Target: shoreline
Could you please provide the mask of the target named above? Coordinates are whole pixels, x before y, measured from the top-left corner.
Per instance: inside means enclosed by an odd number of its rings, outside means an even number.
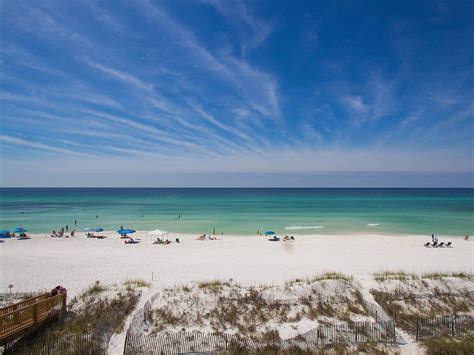
[[[290,230],[283,233],[276,233],[275,235],[281,237],[286,235],[291,236],[291,235],[301,237],[340,237],[344,236],[365,237],[383,237],[387,236],[394,237],[425,237],[431,240],[431,235],[427,234],[405,233],[377,232],[378,231],[366,232],[360,232],[356,231],[350,232],[324,233],[299,233],[293,230]],[[198,236],[204,234],[217,237],[221,236],[226,237],[255,238],[272,237],[269,236],[253,234],[237,233],[222,234],[218,233],[214,234],[202,231],[194,232],[177,232],[167,231],[169,235],[174,237],[182,235],[183,236]],[[115,237],[120,238],[120,235],[114,230],[105,230],[101,232],[92,232],[95,234],[105,234],[109,237]],[[439,238],[452,238],[457,239],[466,237],[466,235],[438,234],[434,234]],[[26,234],[32,237],[51,237],[51,230],[50,232],[28,233]],[[132,238],[136,235],[146,235],[154,230],[136,230],[135,234],[131,234]],[[75,230],[75,237],[85,237],[88,232],[81,230]],[[474,241],[474,235],[468,235],[471,240]],[[70,236],[71,229],[68,230],[65,234]]]

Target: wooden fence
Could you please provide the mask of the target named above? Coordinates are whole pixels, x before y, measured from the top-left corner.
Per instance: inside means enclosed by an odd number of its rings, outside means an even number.
[[[379,323],[371,322],[357,322],[350,325],[346,324],[321,326],[294,338],[286,340],[265,341],[246,338],[237,335],[193,333],[179,333],[151,336],[127,334],[124,353],[128,355],[137,354],[177,354],[191,352],[215,352],[229,350],[244,350],[252,352],[260,352],[266,349],[293,350],[297,349],[309,351],[315,350],[319,347],[341,343],[351,344],[366,343],[394,343],[396,339],[393,327],[382,327]]]
[[[449,316],[422,318],[418,318],[413,328],[417,340],[428,337],[445,335],[452,336],[461,336],[474,333],[474,317],[467,315],[449,315]]]
[[[0,345],[8,342],[20,336],[28,330],[37,326],[43,322],[66,311],[66,302],[67,294],[65,293],[56,295],[51,297],[46,293],[12,305],[0,309]]]
[[[23,341],[19,344],[15,344],[12,348],[6,350],[5,355],[11,354],[20,355],[49,355],[53,354],[58,355],[74,355],[78,354],[83,355],[105,355],[107,350],[102,347],[100,339],[90,333],[78,333],[76,334],[52,334],[38,337],[29,341]]]

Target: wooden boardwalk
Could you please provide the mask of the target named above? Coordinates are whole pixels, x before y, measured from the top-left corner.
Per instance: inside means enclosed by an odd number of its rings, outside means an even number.
[[[66,311],[66,304],[67,294],[64,293],[53,296],[46,293],[0,309],[0,346],[19,338],[30,331],[38,328],[46,321],[58,316],[62,313]]]

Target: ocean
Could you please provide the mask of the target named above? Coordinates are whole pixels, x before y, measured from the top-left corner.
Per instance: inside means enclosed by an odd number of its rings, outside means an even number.
[[[26,228],[32,233],[45,233],[59,229],[67,224],[70,229],[82,230],[86,227],[101,227],[107,230],[115,230],[121,226],[138,230],[160,229],[181,233],[215,233],[253,235],[260,231],[272,230],[280,234],[390,233],[429,235],[433,234],[465,236],[474,234],[474,189],[458,189],[318,188],[99,188],[1,188],[0,193],[0,229],[9,229],[19,226]]]

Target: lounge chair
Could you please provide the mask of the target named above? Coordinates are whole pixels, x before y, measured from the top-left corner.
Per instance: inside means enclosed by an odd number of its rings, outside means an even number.
[[[279,238],[275,236],[272,238],[267,240],[270,241],[280,241],[280,238]]]
[[[180,243],[180,239],[178,238],[175,239],[176,243]]]
[[[428,242],[424,244],[425,247],[429,247],[431,243],[429,242]]]
[[[432,247],[437,247],[438,245],[436,241],[432,243]]]
[[[444,242],[442,242],[437,246],[440,247],[444,247]]]
[[[140,242],[133,239],[131,237],[130,240],[126,241],[125,240],[125,244],[136,244]]]
[[[447,244],[446,242],[446,247],[452,247],[452,242],[448,242]]]

